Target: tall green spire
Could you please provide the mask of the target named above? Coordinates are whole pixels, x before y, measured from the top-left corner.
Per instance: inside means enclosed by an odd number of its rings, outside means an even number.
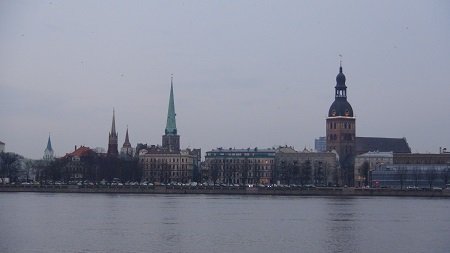
[[[173,77],[171,77],[171,87],[170,94],[168,111],[166,127],[165,132],[166,135],[176,135],[177,133],[176,122],[175,115],[176,117],[174,101],[173,88]]]

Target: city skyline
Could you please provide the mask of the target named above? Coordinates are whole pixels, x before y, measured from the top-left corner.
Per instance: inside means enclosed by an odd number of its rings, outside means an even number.
[[[421,2],[372,3],[334,2],[308,3],[287,2],[279,4],[250,2],[238,3],[204,3],[158,2],[138,4],[112,3],[109,10],[102,9],[108,3],[100,1],[89,5],[73,2],[2,2],[0,32],[5,39],[0,44],[0,74],[2,121],[0,140],[6,143],[6,150],[32,158],[42,158],[49,131],[55,155],[60,156],[72,151],[74,146],[107,147],[112,108],[115,108],[119,148],[124,142],[127,124],[132,145],[139,143],[159,144],[164,131],[171,74],[173,73],[176,98],[178,131],[182,138],[181,147],[201,148],[206,151],[218,147],[228,148],[267,147],[282,145],[313,148],[315,138],[325,135],[325,120],[334,95],[335,78],[339,67],[339,55],[343,54],[343,69],[347,78],[348,98],[353,107],[359,136],[406,137],[413,152],[435,152],[450,143],[450,120],[446,113],[450,107],[448,77],[450,62],[449,4],[437,1],[426,4]]]

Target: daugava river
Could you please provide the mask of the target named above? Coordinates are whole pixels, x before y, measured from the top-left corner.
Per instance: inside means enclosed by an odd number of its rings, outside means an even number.
[[[365,252],[450,252],[450,199],[375,197],[351,197],[347,198],[327,197],[242,196],[218,195],[142,195],[120,194],[73,194],[51,193],[0,193],[0,253],[39,252],[192,252]]]

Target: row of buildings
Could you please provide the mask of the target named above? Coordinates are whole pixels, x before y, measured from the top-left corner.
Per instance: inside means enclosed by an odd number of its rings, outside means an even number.
[[[181,149],[180,136],[177,130],[172,77],[166,126],[161,144],[137,144],[134,149],[129,141],[128,128],[120,153],[118,147],[118,134],[115,127],[115,114],[113,110],[112,122],[107,151],[103,152],[85,147],[79,147],[64,157],[70,157],[74,162],[80,160],[80,156],[96,153],[101,157],[129,160],[136,160],[142,173],[142,180],[167,183],[172,182],[208,181],[217,183],[234,184],[308,184],[322,185],[390,186],[404,180],[398,173],[406,168],[420,168],[424,176],[428,170],[449,171],[450,154],[443,150],[438,154],[411,154],[411,150],[405,138],[367,137],[356,136],[356,118],[351,105],[347,99],[346,78],[341,64],[336,80],[335,98],[328,111],[328,116],[325,121],[325,136],[315,140],[315,150],[306,150],[298,151],[289,146],[265,149],[254,148],[240,149],[219,148],[207,151],[203,163],[200,149]],[[53,160],[53,151],[49,137],[44,159]],[[78,171],[77,177],[83,176]],[[446,179],[440,183],[447,183]]]

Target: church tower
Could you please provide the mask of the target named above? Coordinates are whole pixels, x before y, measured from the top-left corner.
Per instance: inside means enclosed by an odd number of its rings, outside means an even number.
[[[133,157],[134,149],[133,149],[131,144],[129,140],[128,127],[127,127],[125,140],[121,149],[121,156],[124,157]]]
[[[108,156],[112,156],[116,157],[118,154],[118,133],[116,132],[115,123],[115,112],[113,108],[113,114],[111,131],[109,134],[109,138],[107,154]]]
[[[162,137],[162,147],[167,150],[173,152],[179,152],[180,150],[180,137],[177,133],[176,122],[175,115],[176,117],[174,101],[173,86],[173,76],[171,79],[171,88],[170,92],[168,112],[165,133]]]
[[[48,161],[54,160],[54,150],[53,152],[50,136],[50,134],[49,134],[47,146],[44,152],[43,160]]]
[[[353,170],[355,153],[356,139],[355,119],[351,105],[347,100],[347,94],[346,78],[342,71],[342,64],[339,69],[339,73],[336,78],[335,95],[335,100],[330,107],[326,121],[326,141],[327,151],[331,151],[335,150],[339,156],[340,167],[341,169],[341,176],[344,184],[348,185],[352,185],[353,179]]]

